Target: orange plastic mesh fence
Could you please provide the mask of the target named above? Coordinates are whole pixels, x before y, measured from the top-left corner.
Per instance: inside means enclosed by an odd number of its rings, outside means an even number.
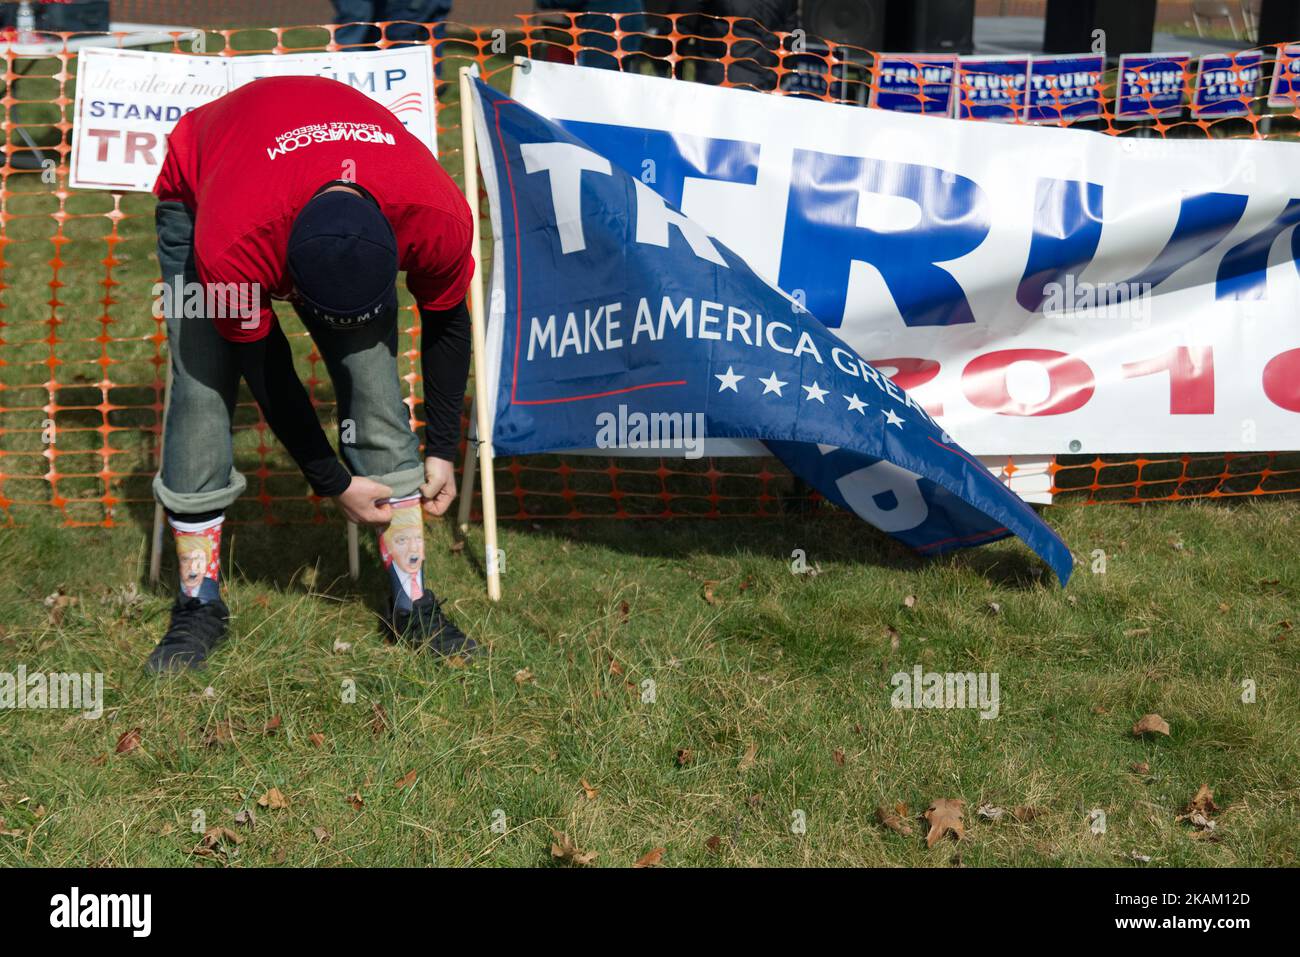
[[[64,526],[110,526],[151,516],[166,373],[165,333],[150,291],[158,279],[151,195],[67,189],[78,45],[91,35],[39,34],[43,47],[5,45],[3,112],[5,152],[0,174],[0,528],[51,517]],[[689,15],[548,14],[522,17],[516,30],[446,23],[426,44],[439,69],[436,111],[440,158],[460,178],[460,111],[455,80],[459,67],[476,62],[489,81],[505,86],[514,54],[858,103],[868,102],[875,74],[871,51],[767,31],[752,21]],[[816,500],[771,459],[671,459],[540,456],[497,461],[499,514],[510,519],[772,515]],[[1051,466],[1052,490],[1082,503],[1281,493],[1300,490],[1300,452],[1156,457],[1118,456],[1060,458]],[[233,521],[321,522],[325,514],[245,393],[236,411],[236,465],[249,479],[249,492],[231,511]],[[1269,111],[1264,97],[1250,97],[1246,118],[1212,120],[1161,119],[1121,125],[1110,112],[1080,125],[1117,136],[1294,138],[1300,127],[1300,107]],[[223,29],[206,33],[205,56],[337,49],[333,26]],[[333,387],[306,333],[291,333],[309,392],[324,420],[333,419]],[[402,368],[413,418],[418,408],[418,313],[408,303],[402,315]],[[190,39],[179,34],[147,49],[192,54]],[[95,35],[98,43],[126,45],[127,34]]]

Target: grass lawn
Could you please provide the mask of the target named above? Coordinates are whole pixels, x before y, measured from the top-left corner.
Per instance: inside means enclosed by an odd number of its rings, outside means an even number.
[[[487,603],[474,554],[481,538],[457,553],[445,528],[430,530],[430,580],[463,625],[491,649],[470,667],[451,667],[382,640],[372,605],[386,589],[369,541],[361,583],[347,581],[339,526],[229,528],[226,567],[233,636],[204,673],[157,681],[139,667],[165,625],[168,594],[130,595],[145,566],[144,528],[74,530],[39,526],[0,533],[0,670],[104,672],[106,715],[94,721],[68,711],[0,710],[0,865],[547,865],[556,830],[602,865],[627,865],[659,847],[666,865],[1296,865],[1300,839],[1300,729],[1295,531],[1300,502],[1053,508],[1047,514],[1083,563],[1065,591],[1038,576],[1036,560],[1014,540],[936,561],[918,561],[857,521],[826,516],[787,520],[506,524],[505,600]],[[986,721],[974,710],[893,710],[890,676],[921,665],[926,671],[998,673],[1000,713]],[[926,846],[922,821],[904,836],[877,824],[876,807],[906,803],[910,819],[938,797],[965,800],[966,839]],[[1204,783],[1220,809],[1211,836],[1174,819]],[[242,839],[198,856],[196,827],[227,827]],[[1170,722],[1170,737],[1134,738],[1130,727],[1150,711]],[[979,818],[984,803],[1039,811],[1028,823]],[[61,587],[75,599],[56,624],[43,600]],[[819,574],[792,574],[789,555],[799,547]],[[139,747],[115,754],[119,738],[137,728]],[[288,807],[257,805],[275,787]],[[1093,834],[1092,811],[1105,812],[1105,833]],[[1105,573],[1093,573],[1093,550],[1105,551]],[[235,824],[241,810],[254,811],[256,826]],[[1244,680],[1255,683],[1255,702],[1243,703]]]

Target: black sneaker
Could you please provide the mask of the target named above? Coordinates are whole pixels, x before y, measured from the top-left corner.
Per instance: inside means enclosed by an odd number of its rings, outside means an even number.
[[[389,625],[398,639],[445,657],[458,656],[468,660],[477,649],[477,644],[444,615],[441,602],[427,589],[422,596],[414,602],[411,610],[394,609]]]
[[[168,631],[150,655],[145,667],[156,674],[201,668],[206,658],[226,636],[229,614],[227,606],[219,599],[205,602],[193,597],[178,597],[172,608],[170,625]]]

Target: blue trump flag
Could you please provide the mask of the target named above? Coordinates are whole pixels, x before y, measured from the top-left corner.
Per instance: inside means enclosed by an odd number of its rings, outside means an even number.
[[[860,357],[793,299],[758,276],[745,262],[650,188],[555,124],[476,79],[475,121],[495,240],[489,335],[495,378],[482,393],[493,406],[493,442],[498,455],[519,455],[593,446],[698,450],[702,437],[760,440],[793,472],[831,500],[922,553],[935,554],[1016,534],[1046,561],[1065,584],[1074,562],[1065,544],[1028,506],[945,433],[913,398]]]

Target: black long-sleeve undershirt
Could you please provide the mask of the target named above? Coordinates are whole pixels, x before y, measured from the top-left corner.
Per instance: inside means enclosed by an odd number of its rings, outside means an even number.
[[[462,410],[469,369],[471,342],[471,325],[467,305],[463,301],[452,309],[439,311],[421,310],[421,351],[425,421],[425,455],[453,461],[459,444]]]
[[[256,342],[242,344],[239,348],[242,373],[269,426],[296,462],[315,494],[324,497],[337,496],[347,489],[352,477],[335,453],[322,429],[309,397],[294,368],[291,347],[281,328],[276,324],[265,338]]]

